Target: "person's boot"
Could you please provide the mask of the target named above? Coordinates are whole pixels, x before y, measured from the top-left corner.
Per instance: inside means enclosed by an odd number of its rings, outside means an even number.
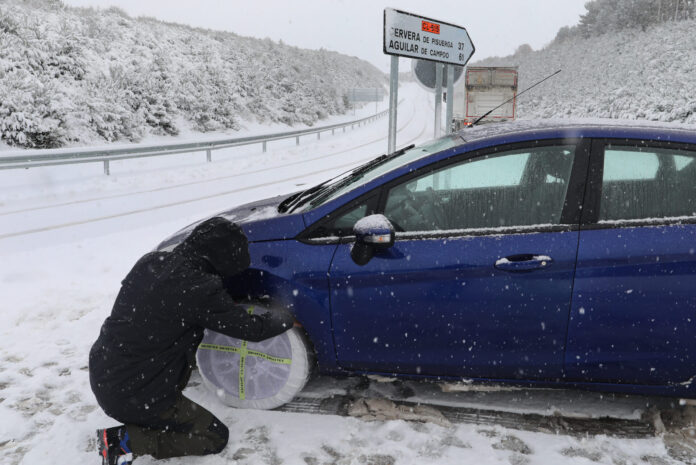
[[[130,465],[133,460],[133,455],[130,446],[130,441],[125,426],[97,430],[99,455],[102,457],[102,465]]]

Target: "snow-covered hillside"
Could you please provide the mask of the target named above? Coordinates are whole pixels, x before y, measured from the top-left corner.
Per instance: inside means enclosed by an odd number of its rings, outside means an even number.
[[[133,19],[118,9],[100,10],[66,7],[58,0],[2,0],[0,7],[0,142],[21,147],[54,147],[70,144],[86,145],[106,141],[137,141],[148,134],[175,135],[182,131],[236,130],[250,122],[294,124],[312,124],[328,115],[344,113],[347,108],[343,95],[347,88],[383,86],[385,76],[367,62],[326,50],[305,50],[270,41],[241,37],[231,33],[197,29],[147,18]]]
[[[696,53],[696,20],[676,21],[649,27],[645,32],[638,29],[628,29],[588,38],[577,36],[553,43],[539,51],[526,51],[522,46],[517,54],[507,57],[482,60],[474,64],[485,66],[519,66],[519,90],[523,89],[559,69],[563,72],[521,97],[518,102],[518,116],[523,118],[576,117],[600,117],[670,121],[696,124]]]

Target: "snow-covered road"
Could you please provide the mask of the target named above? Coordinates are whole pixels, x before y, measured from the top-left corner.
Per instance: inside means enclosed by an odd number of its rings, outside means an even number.
[[[112,177],[101,175],[97,164],[42,168],[19,172],[26,180],[16,179],[17,171],[0,173],[8,178],[14,175],[4,186],[7,196],[0,206],[0,239],[19,238],[9,242],[12,248],[26,244],[28,235],[50,231],[52,241],[67,234],[69,238],[89,236],[116,229],[123,230],[125,224],[140,227],[190,217],[194,219],[254,199],[291,192],[328,178],[377,156],[385,149],[384,136],[387,120],[383,119],[373,124],[342,132],[296,146],[294,140],[271,142],[267,153],[259,153],[258,146],[224,149],[215,152],[215,163],[200,163],[203,159],[200,153],[176,155],[154,159],[112,162]],[[426,139],[426,119],[416,117],[416,101],[402,103],[398,131],[398,141],[402,146]],[[65,233],[56,231],[66,228],[75,229]],[[27,194],[25,198],[17,198],[23,192]]]
[[[266,154],[255,146],[216,152],[212,164],[200,153],[112,163],[112,176],[103,176],[100,164],[91,164],[0,172],[0,460],[0,464],[98,463],[94,439],[95,428],[115,424],[98,409],[89,387],[86,357],[124,277],[134,262],[166,236],[193,221],[238,204],[293,191],[342,172],[385,151],[386,118],[367,126],[306,141],[296,147],[294,140],[270,143]],[[327,464],[463,463],[492,464],[680,463],[668,451],[663,438],[620,439],[602,435],[587,437],[529,432],[493,425],[484,427],[470,424],[443,425],[398,420],[369,422],[354,418],[273,411],[239,411],[224,407],[194,380],[186,393],[213,411],[231,428],[230,444],[220,456],[168,461],[173,464]],[[646,407],[642,399],[585,395],[549,395],[513,391],[507,394],[459,394],[459,401],[470,407],[490,405],[516,412],[569,413],[592,416],[609,413],[620,418],[638,418]],[[397,147],[432,139],[432,97],[412,84],[402,86]],[[326,380],[309,388],[340,394],[345,387],[341,380]],[[136,463],[155,463],[149,458],[141,458]]]

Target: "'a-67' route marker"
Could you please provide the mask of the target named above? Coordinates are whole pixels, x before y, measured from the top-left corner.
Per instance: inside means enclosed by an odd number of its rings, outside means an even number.
[[[407,12],[386,8],[384,12],[384,36],[383,50],[385,54],[391,54],[389,140],[388,153],[393,153],[395,149],[396,135],[396,115],[398,76],[398,56],[434,61],[437,62],[436,69],[437,74],[436,79],[438,86],[436,90],[435,136],[439,138],[442,95],[442,64],[458,66],[464,66],[474,53],[475,48],[465,28],[449,23],[420,16]],[[448,115],[451,110],[453,73],[453,67],[448,65]]]

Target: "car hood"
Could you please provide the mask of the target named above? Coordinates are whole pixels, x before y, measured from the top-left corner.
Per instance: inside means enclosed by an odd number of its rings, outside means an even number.
[[[247,237],[249,242],[292,239],[303,230],[305,226],[301,214],[286,214],[278,212],[278,205],[289,196],[283,195],[257,201],[239,206],[202,219],[183,228],[166,239],[157,246],[156,250],[170,250],[183,241],[196,226],[207,219],[217,216],[221,216],[238,225],[242,228]]]

